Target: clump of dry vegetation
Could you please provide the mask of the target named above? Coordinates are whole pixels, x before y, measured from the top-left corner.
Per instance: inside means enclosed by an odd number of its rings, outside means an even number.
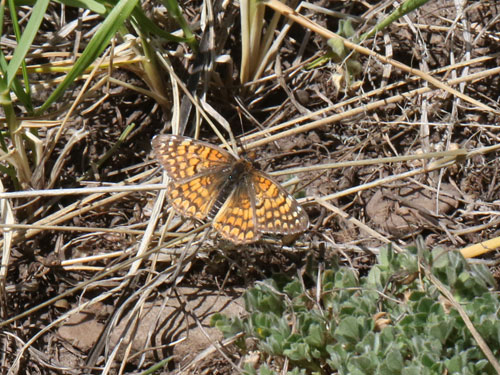
[[[368,275],[382,246],[390,243],[398,253],[422,236],[426,248],[443,247],[489,267],[496,279],[499,212],[498,120],[500,7],[496,2],[421,1],[394,8],[392,2],[352,1],[287,4],[272,0],[264,2],[115,2],[84,1],[37,1],[32,5],[9,4],[2,11],[2,43],[0,89],[3,125],[0,135],[0,202],[2,256],[0,270],[0,332],[3,345],[2,368],[9,374],[137,373],[157,366],[159,373],[239,373],[241,356],[234,345],[238,336],[219,342],[221,334],[209,325],[212,314],[245,315],[240,296],[253,282],[283,273],[289,277],[336,262],[347,266],[357,275]],[[298,238],[267,236],[257,243],[240,247],[221,239],[209,224],[181,218],[167,204],[164,180],[151,154],[151,139],[160,132],[182,134],[256,154],[260,168],[280,180],[306,209],[312,225]]]

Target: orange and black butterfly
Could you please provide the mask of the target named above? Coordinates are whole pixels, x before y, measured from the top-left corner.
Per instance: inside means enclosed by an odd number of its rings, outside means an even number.
[[[304,232],[310,223],[307,214],[292,196],[272,178],[263,172],[255,168],[251,162],[243,158],[237,158],[222,148],[190,138],[176,135],[161,135],[154,137],[152,144],[155,156],[172,180],[168,189],[168,199],[173,208],[182,215],[198,219],[212,219],[212,226],[224,238],[236,244],[243,244],[255,242],[265,233],[289,235]]]

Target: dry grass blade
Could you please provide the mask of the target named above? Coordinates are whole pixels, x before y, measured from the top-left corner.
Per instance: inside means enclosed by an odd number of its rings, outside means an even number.
[[[325,200],[330,200],[356,193],[357,192],[373,188],[373,187],[385,185],[391,182],[412,177],[417,175],[452,166],[456,163],[456,157],[447,157],[434,162],[428,164],[427,166],[396,175],[388,176],[390,177],[383,178],[361,185],[339,192],[328,195],[321,197]],[[314,197],[309,197],[302,200],[304,202],[309,202],[314,200]]]
[[[45,225],[56,225],[64,222],[72,218],[81,214],[92,210],[103,205],[119,200],[128,195],[135,189],[127,187],[123,193],[119,193],[107,198],[100,198],[105,194],[103,193],[94,194],[82,199],[82,200],[67,206],[51,215],[48,216],[34,223],[34,229],[30,230],[23,234],[16,233],[13,238],[15,242],[22,238],[27,239],[41,232],[37,227],[42,227]],[[149,172],[135,176],[135,177],[127,181],[127,183],[131,183],[150,174]],[[105,190],[109,192],[109,188]]]
[[[387,244],[391,244],[391,241],[379,233],[360,221],[350,216],[345,212],[329,203],[322,198],[317,198],[314,200],[322,206],[341,217],[345,220],[350,222],[357,226],[363,231],[364,231],[368,234],[374,238],[378,239],[382,242]],[[396,244],[393,244],[393,248],[400,252],[405,250]]]
[[[465,324],[483,352],[487,359],[497,372],[500,375],[500,365],[495,356],[487,344],[476,329],[468,316],[462,307],[455,298],[449,290],[442,284],[440,280],[435,277],[429,269],[427,265],[423,264],[421,265],[427,277],[459,313],[463,320]]]
[[[0,313],[3,318],[7,317],[7,313],[4,309],[7,299],[6,291],[8,268],[10,262],[10,258],[13,236],[13,231],[8,229],[3,229],[2,232],[3,236],[2,245],[2,254],[0,266]],[[0,199],[0,221],[5,225],[15,224],[15,219],[9,199]],[[0,180],[0,191],[5,191],[2,183]]]
[[[313,130],[325,125],[338,122],[345,119],[369,112],[387,105],[404,101],[416,96],[432,91],[430,87],[423,87],[403,94],[399,94],[383,100],[379,100],[344,111],[338,114],[332,115],[322,119],[309,122],[307,124],[296,126],[298,122],[306,121],[310,118],[331,110],[338,110],[354,101],[357,101],[361,98],[350,99],[344,103],[342,102],[328,108],[316,111],[316,112],[278,125],[255,133],[243,139],[251,139],[260,136],[266,136],[259,140],[249,143],[246,147],[250,149],[272,142],[276,140]],[[454,84],[476,79],[482,77],[500,73],[500,68],[496,68],[486,73],[482,72],[468,77],[462,77],[451,82]],[[293,127],[292,129],[283,131],[276,134],[271,134],[282,129]]]
[[[353,43],[326,29],[304,17],[280,2],[276,0],[266,0],[265,4],[275,10],[280,12],[284,15],[328,39],[335,38],[341,39],[346,47],[366,55],[375,57],[381,61],[381,62],[390,64],[413,75],[418,76],[436,87],[446,91],[453,95],[486,111],[497,114],[499,113],[492,108],[450,87],[439,80],[417,69],[411,68],[406,65],[394,60],[385,57],[369,49]]]
[[[500,247],[500,237],[496,237],[496,238],[466,247],[461,250],[462,255],[466,258],[472,258],[477,257],[486,253],[494,251]]]

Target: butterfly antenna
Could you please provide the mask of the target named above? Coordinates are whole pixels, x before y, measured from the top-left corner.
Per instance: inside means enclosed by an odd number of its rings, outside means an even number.
[[[230,143],[232,147],[235,154],[237,155],[239,154],[238,149],[238,142],[235,138],[233,133],[231,129],[228,129],[228,131],[231,143]]]

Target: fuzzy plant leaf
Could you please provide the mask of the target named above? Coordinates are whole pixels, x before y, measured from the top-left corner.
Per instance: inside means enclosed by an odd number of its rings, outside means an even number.
[[[246,337],[256,340],[267,363],[281,363],[288,359],[288,373],[314,374],[444,374],[495,374],[493,366],[487,361],[458,312],[442,297],[437,287],[419,269],[426,267],[452,292],[490,348],[500,348],[500,297],[489,289],[493,284],[485,268],[471,267],[459,253],[437,249],[431,252],[409,248],[405,253],[397,254],[388,247],[380,250],[379,261],[366,276],[360,278],[352,269],[335,266],[325,269],[320,283],[314,278],[318,273],[310,269],[311,281],[294,279],[284,280],[281,274],[277,280],[268,280],[247,291],[245,297],[249,316],[240,320],[236,318],[218,319],[218,325],[226,332],[235,332],[240,328]],[[263,364],[257,364],[257,373],[265,373]]]

